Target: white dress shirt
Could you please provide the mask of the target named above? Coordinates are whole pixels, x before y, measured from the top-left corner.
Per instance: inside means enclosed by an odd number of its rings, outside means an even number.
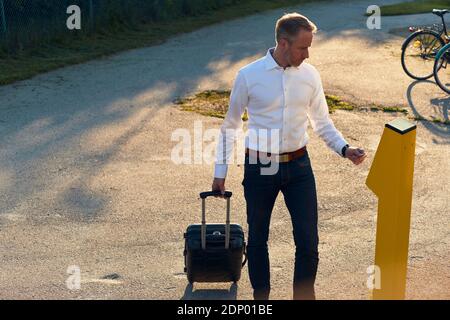
[[[328,147],[341,156],[341,150],[347,143],[340,132],[336,129],[329,115],[329,111],[319,73],[312,65],[304,62],[298,67],[289,67],[284,69],[278,65],[272,56],[274,48],[270,48],[264,57],[253,62],[239,70],[231,93],[229,108],[221,127],[216,153],[216,157],[214,177],[225,178],[227,174],[228,165],[235,141],[237,130],[242,130],[243,121],[242,117],[246,107],[248,115],[248,129],[245,139],[245,146],[251,149],[265,152],[280,153],[291,152],[303,147],[308,143],[309,137],[307,133],[308,117],[314,131],[324,140]],[[271,139],[271,132],[278,133],[278,139]],[[275,133],[272,138],[277,138]]]

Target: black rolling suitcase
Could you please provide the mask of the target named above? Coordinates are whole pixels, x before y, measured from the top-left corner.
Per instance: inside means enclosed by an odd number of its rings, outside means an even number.
[[[185,261],[185,270],[189,283],[200,282],[237,282],[241,276],[241,270],[246,261],[242,261],[245,255],[246,245],[242,228],[239,224],[230,224],[230,202],[231,192],[225,192],[225,197],[227,201],[227,215],[225,224],[206,224],[205,217],[205,199],[210,196],[218,195],[221,192],[210,192],[199,193],[202,200],[202,223],[189,225],[185,234],[184,233],[185,243],[184,255]]]

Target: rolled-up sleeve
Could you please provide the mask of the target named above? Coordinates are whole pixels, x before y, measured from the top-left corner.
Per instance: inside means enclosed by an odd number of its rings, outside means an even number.
[[[329,115],[329,111],[320,76],[318,72],[315,69],[313,73],[316,85],[310,101],[308,112],[308,117],[314,132],[318,134],[328,147],[342,157],[341,150],[347,143],[347,142],[339,131],[335,128],[334,124]]]
[[[214,177],[219,178],[225,178],[227,174],[228,166],[231,154],[233,150],[234,144],[236,137],[237,130],[242,129],[243,121],[242,116],[248,104],[248,91],[245,77],[242,71],[239,71],[233,86],[230,97],[230,101],[228,110],[220,130],[219,139],[216,151],[216,157],[214,173]]]

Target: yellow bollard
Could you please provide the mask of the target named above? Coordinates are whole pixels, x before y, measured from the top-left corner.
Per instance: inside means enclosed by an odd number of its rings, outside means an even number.
[[[379,199],[377,221],[375,257],[375,265],[379,267],[380,275],[380,286],[372,289],[372,299],[377,300],[391,299],[395,300],[404,299],[405,295],[408,254],[410,222],[412,195],[415,150],[416,126],[402,119],[395,119],[386,125],[365,184],[374,192]]]

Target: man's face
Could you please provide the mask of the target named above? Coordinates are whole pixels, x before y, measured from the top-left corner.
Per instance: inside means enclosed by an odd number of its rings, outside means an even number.
[[[309,58],[309,46],[310,48],[312,43],[313,37],[313,32],[305,30],[300,30],[296,37],[290,42],[286,39],[282,39],[284,42],[283,48],[284,56],[289,65],[297,67],[306,59]]]

